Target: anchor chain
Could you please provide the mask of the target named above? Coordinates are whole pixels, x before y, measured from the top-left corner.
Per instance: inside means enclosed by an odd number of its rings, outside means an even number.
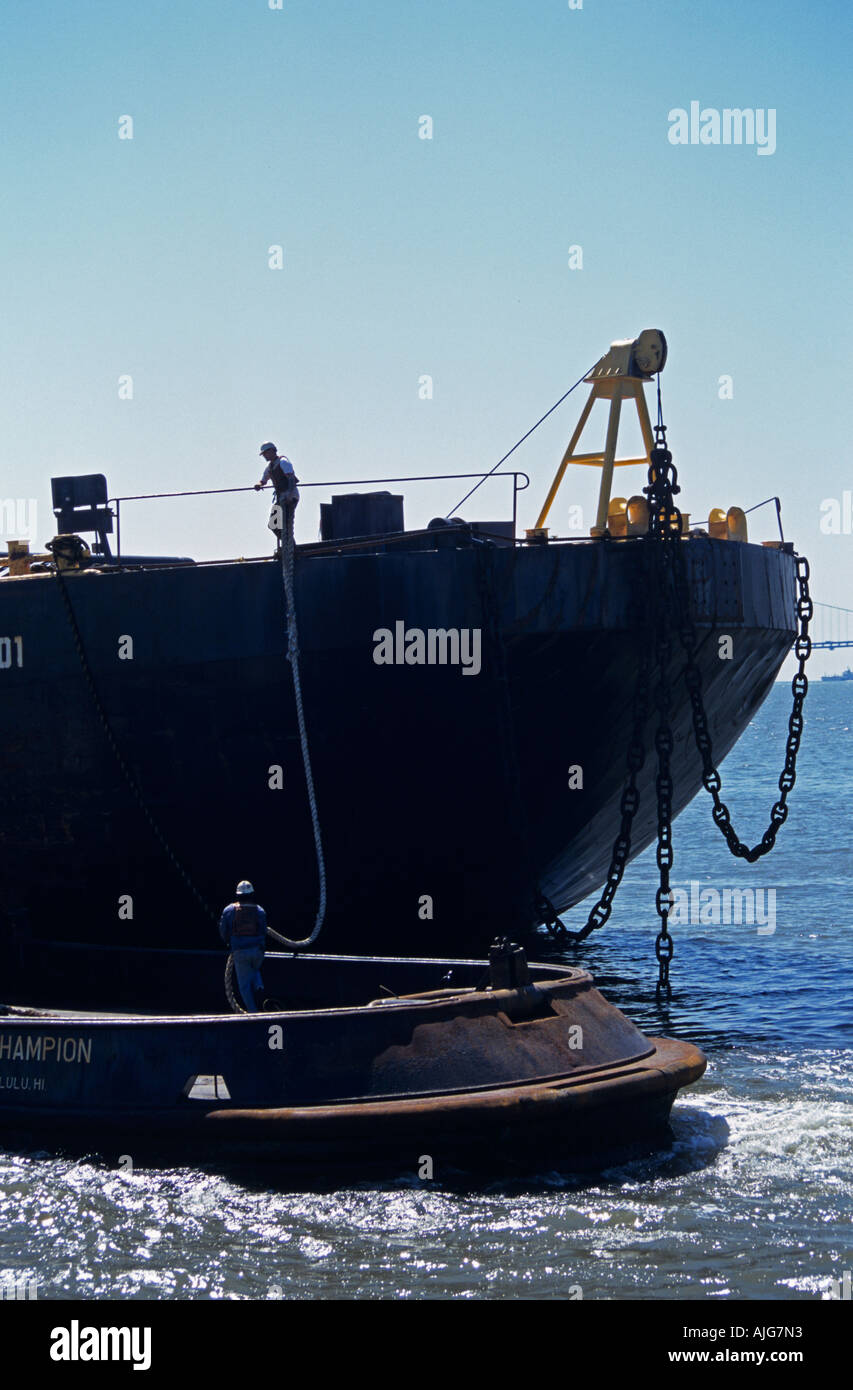
[[[808,582],[811,573],[807,557],[796,555],[798,593],[797,610],[799,630],[793,649],[798,661],[798,669],[792,680],[793,707],[789,720],[784,767],[778,781],[780,796],[771,809],[769,824],[760,841],[751,847],[740,840],[732,824],[729,810],[721,797],[721,777],[714,763],[712,745],[702,694],[702,678],[695,660],[696,636],[689,609],[686,569],[682,555],[676,569],[676,601],[679,614],[680,639],[686,658],[685,680],[691,701],[695,742],[702,761],[703,770],[702,783],[713,799],[712,818],[723,836],[733,856],[754,863],[774,847],[778,832],[788,815],[787,798],[796,781],[796,764],[804,725],[803,707],[808,688],[805,666],[812,649],[808,626],[814,613]]]
[[[740,841],[720,793],[722,782],[713,759],[713,749],[702,694],[702,677],[695,659],[697,640],[690,609],[686,556],[682,544],[682,515],[674,500],[680,488],[667,444],[658,385],[658,416],[645,493],[649,501],[648,550],[652,568],[646,588],[646,628],[653,636],[658,675],[654,696],[659,718],[654,740],[658,763],[656,780],[657,812],[657,863],[660,879],[655,901],[660,927],[654,946],[659,968],[656,997],[671,1000],[669,969],[675,947],[668,925],[673,902],[669,876],[673,866],[672,821],[673,780],[670,766],[674,743],[671,726],[672,688],[667,674],[672,658],[672,630],[675,625],[685,658],[684,677],[691,703],[694,738],[703,764],[702,784],[714,800],[712,817],[734,856],[754,862],[774,847],[778,831],[788,816],[787,798],[796,781],[796,763],[804,726],[803,707],[808,687],[805,665],[813,649],[808,629],[814,611],[809,589],[810,566],[806,557],[796,555],[798,633],[793,648],[799,667],[792,680],[793,708],[789,719],[784,768],[778,781],[780,796],[772,807],[768,829],[753,848]],[[621,821],[604,888],[581,931],[568,932],[549,900],[540,893],[537,905],[550,931],[575,946],[606,923],[630,852],[632,822],[641,798],[635,781],[644,761],[644,730],[648,705],[649,647],[643,648],[635,698],[634,723],[628,751],[627,775],[620,806]]]
[[[57,583],[75,648],[92,701],[110,750],[136,804],[151,832],[177,875],[205,915],[216,922],[217,916],[174,851],[159,822],[151,810],[139,784],[119,746],[90,665],[74,608],[58,558],[53,573]]]
[[[681,515],[672,503],[672,493],[678,491],[677,472],[665,447],[665,428],[661,421],[659,407],[659,421],[655,428],[656,441],[662,444],[650,454],[649,486],[643,491],[650,496],[649,539],[657,543],[644,549],[647,573],[643,587],[644,611],[641,628],[653,634],[661,674],[655,692],[660,724],[655,738],[659,769],[656,785],[658,796],[658,864],[663,879],[656,898],[662,926],[655,945],[659,966],[658,995],[665,988],[669,997],[668,965],[674,950],[668,927],[669,868],[672,864],[671,820],[672,779],[668,764],[673,741],[668,725],[671,697],[664,677],[671,653],[668,607],[665,596],[670,583],[671,547],[659,543],[680,536]],[[565,942],[576,946],[607,923],[630,853],[633,821],[641,800],[636,780],[645,760],[645,728],[649,708],[650,645],[643,643],[634,700],[633,725],[627,753],[626,777],[620,803],[620,829],[614,842],[605,885],[583,928],[571,933],[558,918],[552,904],[540,894],[540,904],[548,908],[547,927],[553,936],[558,926]],[[652,494],[657,488],[661,505],[653,505]],[[667,897],[666,908],[662,911],[664,884]]]
[[[808,585],[809,563],[804,556],[796,556],[798,590],[797,613],[800,629],[793,647],[799,667],[792,681],[793,707],[789,720],[784,767],[779,779],[780,796],[771,809],[769,826],[759,842],[751,847],[740,840],[731,822],[730,811],[720,796],[721,778],[713,759],[712,743],[703,699],[701,674],[696,661],[696,634],[690,611],[686,557],[680,541],[681,515],[673,500],[680,488],[665,438],[665,428],[661,422],[655,427],[656,447],[650,455],[649,486],[644,489],[650,504],[649,534],[666,542],[658,548],[661,581],[656,590],[660,602],[661,622],[658,629],[658,654],[661,676],[659,695],[668,703],[663,655],[669,658],[669,646],[661,635],[670,622],[670,607],[685,657],[685,683],[690,697],[694,737],[703,767],[702,783],[713,799],[712,819],[723,835],[733,856],[754,863],[774,847],[778,832],[788,815],[787,798],[796,781],[796,762],[804,725],[803,706],[808,687],[805,665],[812,648],[808,625],[814,613]],[[663,993],[670,999],[669,966],[674,947],[668,929],[668,914],[672,906],[669,879],[672,857],[670,816],[672,783],[668,773],[672,738],[666,736],[665,710],[658,701],[662,719],[656,739],[659,760],[658,789],[658,839],[657,860],[661,878],[655,905],[661,920],[661,930],[656,940],[656,954],[659,964],[658,1001]]]
[[[622,879],[630,853],[633,821],[640,803],[640,793],[637,787],[637,778],[645,760],[644,730],[648,714],[649,696],[649,650],[645,645],[642,650],[634,701],[634,716],[626,763],[626,776],[620,803],[620,827],[613,846],[605,885],[583,928],[576,932],[569,931],[557,916],[552,904],[543,896],[540,901],[553,915],[551,922],[545,922],[553,936],[559,926],[561,938],[573,945],[578,944],[606,924],[611,916],[613,901]]]
[[[672,653],[672,632],[674,577],[680,555],[682,516],[673,499],[680,490],[671,454],[666,445],[666,431],[660,419],[655,428],[655,446],[651,452],[647,486],[643,490],[649,501],[649,536],[651,540],[656,582],[652,588],[656,598],[655,639],[658,675],[655,697],[658,713],[658,724],[655,736],[658,770],[656,780],[657,814],[657,837],[656,860],[660,877],[654,904],[660,920],[660,929],[655,942],[655,952],[659,968],[656,989],[657,1002],[671,999],[669,968],[674,952],[674,943],[667,924],[672,904],[670,873],[673,866],[672,819],[673,780],[671,770],[671,759],[674,743],[671,725],[672,688],[668,676]]]

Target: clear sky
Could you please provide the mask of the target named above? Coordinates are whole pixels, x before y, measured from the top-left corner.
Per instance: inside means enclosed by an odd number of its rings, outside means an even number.
[[[691,516],[780,494],[787,533],[813,561],[815,597],[853,608],[853,520],[843,492],[853,492],[847,390],[851,375],[851,87],[853,8],[846,0],[718,0],[586,0],[575,10],[564,0],[285,0],[274,10],[268,0],[4,1],[0,32],[6,68],[0,99],[3,193],[0,502],[38,500],[37,542],[51,536],[50,475],[102,470],[113,494],[233,486],[257,480],[261,440],[275,440],[305,481],[487,469],[614,340],[659,325],[671,344],[662,384],[671,442]],[[138,505],[124,512],[127,547],[207,557],[267,551],[266,501],[247,497]],[[669,113],[696,103],[776,113],[775,152],[752,145],[672,144]],[[519,521],[532,525],[583,400],[579,390],[514,457],[532,478]],[[563,535],[570,503],[592,524],[598,472],[577,469],[567,480],[550,522]],[[465,488],[454,483],[406,491],[410,525],[450,510]],[[472,519],[505,515],[506,483],[485,488],[464,511]],[[303,493],[298,538],[316,535],[320,492]],[[838,500],[840,533],[821,532],[822,502]],[[752,519],[756,539],[773,536],[771,511]],[[644,483],[638,469],[616,475],[626,495]],[[584,447],[603,444],[603,421],[594,417]],[[133,117],[133,139],[119,139],[120,117]],[[419,379],[433,377],[433,399],[419,399]],[[131,376],[133,399],[119,399],[119,378]],[[569,268],[571,246],[582,246],[583,269]],[[269,268],[270,246],[282,246],[282,269]],[[419,139],[420,118],[429,115],[434,138]],[[731,376],[732,399],[720,399],[721,376]],[[817,669],[841,669],[838,654]]]

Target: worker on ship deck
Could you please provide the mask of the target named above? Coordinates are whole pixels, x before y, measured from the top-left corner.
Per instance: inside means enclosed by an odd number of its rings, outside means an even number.
[[[219,932],[233,959],[238,984],[247,1012],[253,1013],[263,1010],[263,984],[260,972],[266,944],[267,921],[265,911],[254,899],[254,888],[250,882],[243,880],[237,885],[235,901],[225,907],[220,919]]]
[[[284,455],[279,455],[276,445],[270,441],[261,445],[260,454],[265,460],[266,466],[260,481],[254,485],[256,490],[260,490],[268,482],[272,483],[276,496],[271,510],[268,527],[277,537],[279,544],[284,530],[285,507],[295,508],[299,501],[298,482],[291,461]]]

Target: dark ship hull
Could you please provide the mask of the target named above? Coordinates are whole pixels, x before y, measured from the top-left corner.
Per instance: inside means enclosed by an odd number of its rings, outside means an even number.
[[[328,544],[298,550],[296,589],[306,713],[327,865],[328,911],[322,949],[427,954],[482,951],[495,934],[535,924],[539,893],[563,911],[602,885],[616,833],[643,632],[644,540],[512,547],[447,529],[346,550]],[[34,574],[0,581],[0,635],[9,634],[9,665],[1,670],[0,930],[7,944],[52,940],[191,947],[210,946],[217,931],[199,896],[216,916],[240,878],[250,877],[274,927],[296,937],[311,930],[317,898],[317,875],[294,707],[280,566],[273,560],[66,572],[65,581],[97,692],[115,742],[169,848],[193,884],[192,893],[143,815],[103,727],[54,575]],[[717,761],[730,749],[771,687],[794,636],[794,555],[783,550],[695,537],[684,543],[706,703]],[[403,621],[407,629],[480,629],[482,670],[467,675],[461,665],[376,664],[374,633]],[[683,809],[701,785],[681,660],[674,660],[674,810]],[[649,844],[655,832],[654,757],[642,769],[632,854]],[[720,634],[734,638],[732,659],[719,659]],[[132,660],[118,656],[125,637],[132,637]],[[570,786],[569,768],[581,768],[582,786]]]

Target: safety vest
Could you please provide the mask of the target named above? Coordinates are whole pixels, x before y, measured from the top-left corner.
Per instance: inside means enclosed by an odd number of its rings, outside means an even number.
[[[263,934],[260,922],[257,904],[233,903],[234,919],[231,931],[232,937],[239,937],[248,938],[257,937]]]
[[[294,473],[289,473],[284,470],[277,458],[270,464],[270,476],[276,493],[280,494],[288,492],[290,488],[296,486],[297,480]]]

